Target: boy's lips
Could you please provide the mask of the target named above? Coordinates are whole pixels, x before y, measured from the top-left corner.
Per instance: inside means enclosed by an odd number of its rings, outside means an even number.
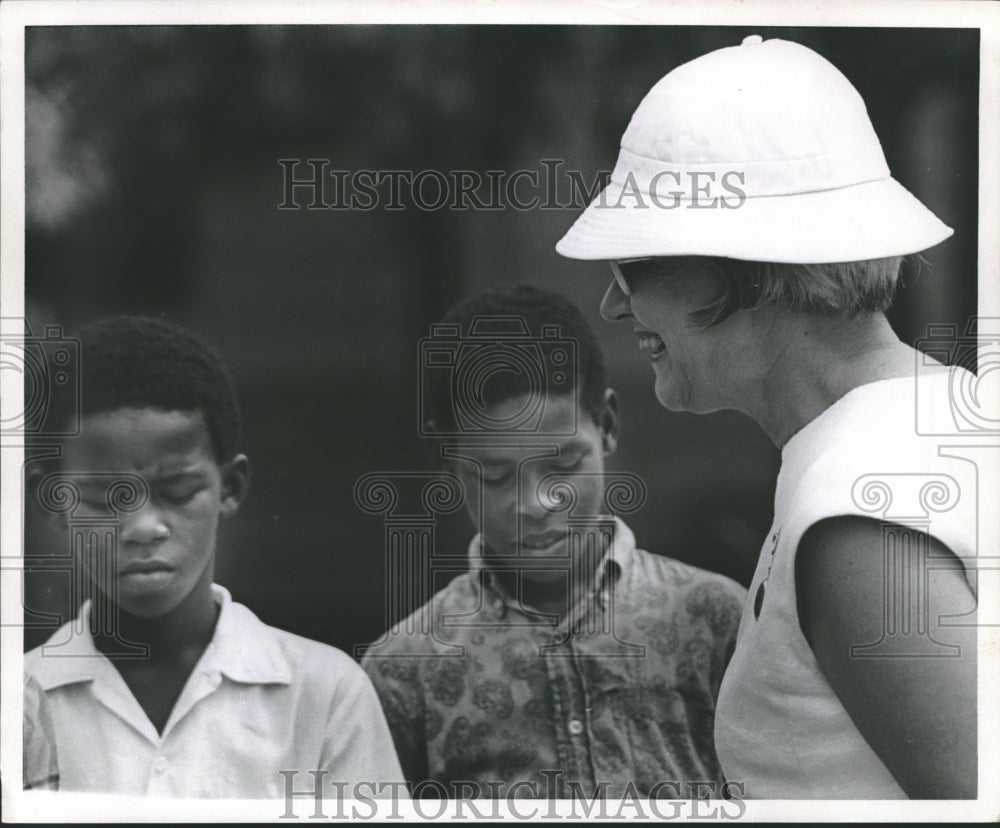
[[[175,568],[166,562],[155,559],[147,559],[134,561],[119,567],[119,575],[144,574],[166,570],[171,571]]]
[[[131,562],[119,568],[118,573],[119,580],[125,585],[136,587],[160,587],[169,581],[176,568],[165,562],[151,559]]]
[[[531,533],[522,535],[521,542],[521,547],[523,551],[530,552],[538,552],[547,550],[566,538],[566,534],[565,530],[547,530],[549,531]]]

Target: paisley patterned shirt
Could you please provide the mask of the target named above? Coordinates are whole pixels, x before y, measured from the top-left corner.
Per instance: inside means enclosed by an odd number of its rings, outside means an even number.
[[[715,698],[732,649],[746,590],[725,577],[636,549],[632,531],[616,520],[613,545],[600,564],[589,596],[557,627],[511,597],[488,569],[475,567],[457,577],[420,610],[394,627],[370,649],[362,663],[378,691],[406,778],[432,796],[554,798],[633,795],[688,798],[691,782],[722,783],[713,741]],[[470,546],[470,559],[477,560],[479,537]]]

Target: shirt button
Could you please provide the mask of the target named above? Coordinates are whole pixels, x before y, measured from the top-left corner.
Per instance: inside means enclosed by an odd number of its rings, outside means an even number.
[[[167,768],[169,763],[166,758],[161,756],[157,758],[154,764],[154,771],[157,773],[163,773]]]
[[[568,729],[571,735],[581,735],[584,729],[583,723],[580,720],[576,719],[571,719],[568,724]]]

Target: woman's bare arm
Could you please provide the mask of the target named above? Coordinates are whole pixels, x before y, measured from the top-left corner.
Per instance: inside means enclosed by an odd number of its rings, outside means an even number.
[[[909,534],[911,542],[927,543],[933,560],[928,597],[929,636],[938,642],[959,648],[955,657],[899,656],[860,657],[851,653],[851,646],[874,643],[882,637],[886,607],[882,524],[872,519],[845,516],[823,520],[809,529],[800,541],[796,563],[796,585],[801,628],[831,686],[866,740],[911,799],[976,798],[977,780],[976,627],[941,626],[940,616],[966,613],[976,604],[959,559],[939,542],[914,530],[892,527],[897,536]],[[894,555],[895,561],[912,579],[919,576],[917,555]]]

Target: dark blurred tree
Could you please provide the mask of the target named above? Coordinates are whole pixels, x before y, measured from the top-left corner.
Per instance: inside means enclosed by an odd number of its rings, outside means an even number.
[[[55,308],[57,317],[69,322],[93,309],[161,311],[182,306],[190,295],[196,216],[185,207],[209,180],[285,156],[362,158],[371,169],[447,170],[462,167],[507,166],[525,134],[545,126],[533,85],[543,66],[569,52],[568,31],[512,30],[505,36],[490,28],[329,27],[90,27],[30,29],[27,36],[28,296]],[[454,266],[448,254],[459,246],[446,211],[411,211],[396,243],[406,243],[419,276],[413,299],[433,316],[454,292]]]

